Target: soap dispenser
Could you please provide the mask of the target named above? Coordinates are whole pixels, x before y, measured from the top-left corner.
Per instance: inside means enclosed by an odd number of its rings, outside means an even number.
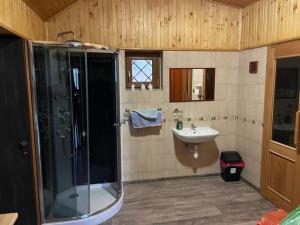
[[[183,128],[183,122],[179,120],[177,120],[176,127],[177,130],[182,130]]]

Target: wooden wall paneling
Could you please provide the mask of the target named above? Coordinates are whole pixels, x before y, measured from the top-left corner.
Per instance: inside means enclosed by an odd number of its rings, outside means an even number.
[[[129,34],[131,33],[128,33],[133,31],[134,30],[128,31],[127,28],[128,26],[129,28],[131,23],[132,25],[131,19],[132,21],[132,14],[130,12],[130,0],[128,1],[126,1],[125,6],[126,7],[122,10],[125,10],[125,29],[123,30],[125,33],[125,41],[124,39],[125,43],[126,43],[130,46],[132,46],[132,41],[130,40],[130,36]],[[103,43],[105,42],[105,39],[102,39]],[[152,36],[151,39],[149,40],[152,40]]]
[[[158,49],[201,50],[239,50],[240,46],[241,20],[241,9],[210,0],[112,0],[79,0],[79,1],[48,20],[46,23],[47,31],[47,39],[53,41],[57,40],[57,33],[65,31],[73,30],[79,39],[85,42],[90,42],[108,45],[117,48]]]
[[[83,4],[83,2],[77,2],[77,5],[74,7],[70,7],[72,8],[76,8],[75,7],[82,13],[80,13],[80,21],[83,21],[83,25],[81,29],[82,35],[81,37],[78,37],[80,40],[86,38],[87,36],[87,39],[91,40],[90,37],[90,32],[87,28],[86,30],[87,23],[88,25],[90,21],[89,20],[90,16],[91,16],[89,12],[88,4]],[[65,12],[63,12],[59,15],[59,19],[61,20],[65,18],[64,17]],[[58,20],[57,25],[58,26],[60,26],[60,22]],[[61,29],[65,29],[62,25]],[[52,30],[52,32],[55,32],[55,30]],[[99,21],[100,22],[104,20]],[[67,11],[69,10],[64,10]],[[71,28],[72,30],[72,27]],[[93,28],[94,30],[94,27]]]
[[[72,20],[72,26],[74,27],[75,31],[75,33],[79,36],[81,36],[82,35],[81,30],[81,26],[80,19],[79,21],[80,16],[78,17],[79,16],[75,17],[72,17],[69,13],[69,15]],[[78,13],[80,14],[80,10]]]
[[[113,35],[117,36],[114,38],[113,39],[113,44],[111,45],[116,46],[117,46],[117,42],[118,32],[115,33],[114,31],[117,31],[117,11],[116,8],[117,10],[116,1],[118,0],[114,0],[110,1],[112,2],[112,13],[113,11],[112,16],[114,18],[116,18],[116,19],[112,21],[112,31]]]
[[[178,17],[177,10],[177,0],[172,0],[172,3],[173,5],[171,9],[172,16],[171,21],[169,28],[169,29],[171,33],[170,32],[170,37],[172,41],[172,48],[176,48],[177,44],[178,36],[178,31],[176,26],[176,22]]]
[[[96,28],[95,25],[96,27],[95,20],[95,16],[97,15],[96,13],[98,8],[97,5],[97,1],[92,0],[94,1],[89,1],[88,7],[89,23],[88,23],[92,28],[93,26],[93,29],[89,29],[90,41],[90,42],[94,43],[97,36],[95,33]],[[103,21],[105,18],[106,17],[103,17]]]
[[[175,43],[176,48],[181,48],[183,28],[184,24],[184,21],[179,22],[181,23],[175,23],[176,29],[176,33],[175,35],[177,36],[176,41],[176,45]],[[175,21],[178,21],[180,17],[183,21],[184,17],[183,19],[183,14],[182,9],[183,11],[181,4],[183,2],[176,0],[176,10],[177,20]]]
[[[198,29],[202,32],[199,34],[201,34],[200,38],[201,38],[200,46],[202,46],[204,48],[208,48],[208,25],[209,15],[207,7],[207,4],[204,4],[202,1],[202,6],[203,10],[201,11],[202,17],[202,22],[200,19],[200,24],[198,25]],[[202,26],[202,30],[201,28]]]
[[[134,0],[132,4],[132,10],[134,10],[135,16],[136,18],[133,19],[134,29],[136,30],[133,30],[134,37],[135,43],[134,41],[134,46],[141,46],[141,34],[143,31],[143,26],[141,16],[142,16],[141,13],[142,8],[141,5],[141,1],[138,1]],[[158,33],[157,37],[160,39],[161,37],[162,32]],[[160,16],[161,16],[159,12],[156,13],[158,13],[157,17],[160,21]],[[161,11],[161,9],[164,10],[163,6],[162,4],[162,8],[160,8],[161,13],[163,13],[163,11]],[[157,24],[158,26],[161,24]],[[159,40],[158,43],[160,43]],[[159,20],[158,22],[160,22]]]
[[[228,41],[229,36],[221,36],[224,29],[229,30],[228,26],[227,28],[227,23],[224,22],[228,20],[228,15],[227,8],[223,6],[222,7],[216,8],[216,16],[217,28],[217,32],[221,34],[219,35],[217,35],[217,45],[220,46],[225,45],[229,40]],[[223,18],[220,16],[223,15]]]
[[[184,33],[187,36],[184,39],[184,46],[187,46],[189,49],[193,45],[192,41],[193,35],[193,18],[194,12],[192,6],[193,8],[193,0],[189,0],[189,4],[185,7],[184,8],[185,10],[185,14],[184,14],[187,21],[187,26],[185,26]]]
[[[76,2],[78,0],[23,0],[28,6],[32,8],[34,12],[44,20],[46,20],[58,13],[62,10],[68,7]],[[233,6],[238,7],[244,7],[257,1],[259,0],[215,0],[219,2],[221,2],[224,4]],[[112,4],[114,0],[111,0]],[[110,4],[109,0],[107,4]]]
[[[111,31],[109,25],[109,21],[114,19],[116,18],[112,18],[111,13],[111,12],[107,10],[109,10],[108,6],[108,2],[111,0],[103,0],[103,9],[104,21],[103,19],[104,27],[104,32],[105,30],[104,37],[104,42],[107,43],[113,40],[114,36],[112,36]],[[97,21],[100,19],[98,18],[94,18],[95,27],[96,25],[97,27]],[[94,42],[95,42],[99,41],[95,38]],[[109,35],[105,35],[105,33],[107,34]],[[101,27],[100,28],[101,30]],[[111,38],[113,39],[110,39]]]
[[[45,31],[45,22],[33,12],[33,10],[29,7],[21,0],[0,0],[0,26],[22,37],[32,39],[41,40],[45,40],[46,36]]]
[[[208,47],[211,48],[211,43],[215,43],[217,47],[216,38],[217,34],[218,36],[217,27],[215,31],[214,30],[215,34],[215,35],[212,34],[211,29],[212,29],[214,25],[215,15],[215,9],[213,8],[214,6],[212,2],[207,3],[209,4],[208,11],[209,12],[208,17],[209,18],[208,21],[208,31],[207,29],[208,35],[208,40],[212,40],[208,42]]]
[[[241,48],[251,48],[283,42],[292,40],[300,38],[300,0],[261,0],[242,9],[242,30],[241,39],[242,41]]]
[[[97,26],[95,23],[95,18],[99,17],[100,14],[102,14],[103,4],[102,4],[96,0],[93,0],[89,6],[89,9],[90,21],[94,29],[92,30],[90,30],[90,35],[92,44],[95,40],[96,40],[98,36],[102,34],[103,33],[99,30],[100,26]],[[104,24],[103,23],[104,17],[103,20],[97,22]],[[103,34],[102,37],[103,39]],[[87,32],[86,30],[85,32]]]
[[[168,46],[169,48],[169,35],[167,26],[168,26],[169,11],[168,10],[169,0],[164,0],[164,5],[162,9],[163,11],[164,16],[163,16],[161,21],[162,25],[162,29],[161,38],[163,41],[162,47],[163,46]]]
[[[156,17],[159,19],[155,21],[157,22],[156,23],[158,27],[158,35],[156,35],[157,38],[158,48],[162,48],[162,47],[164,44],[164,39],[162,38],[163,28],[162,20],[164,16],[164,14],[162,10],[160,10],[164,7],[157,7],[156,10],[156,14],[154,18]],[[140,29],[136,29],[136,33],[138,33],[138,30]],[[160,0],[156,0],[156,2],[158,1]],[[137,26],[136,28],[138,28]]]

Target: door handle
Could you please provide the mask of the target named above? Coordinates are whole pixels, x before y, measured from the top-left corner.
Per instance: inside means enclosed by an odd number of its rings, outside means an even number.
[[[28,155],[28,151],[26,149],[27,146],[29,145],[27,141],[25,140],[23,140],[19,142],[18,146],[20,150],[22,150],[24,155]]]

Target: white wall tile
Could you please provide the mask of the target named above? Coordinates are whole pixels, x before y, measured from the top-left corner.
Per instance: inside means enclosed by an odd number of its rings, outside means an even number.
[[[243,177],[259,188],[260,184],[261,153],[262,147],[262,127],[260,122],[263,122],[264,99],[266,71],[267,47],[254,49],[240,52],[239,74],[238,85],[239,83],[238,92],[238,113],[239,117],[257,121],[255,125],[250,121],[244,122],[240,120],[237,123],[236,130],[237,134],[236,147],[242,154],[243,158],[246,162],[246,166],[242,174]],[[258,74],[249,74],[248,66],[250,61],[258,61]]]
[[[212,116],[220,117],[240,116],[262,121],[263,117],[263,109],[266,55],[266,47],[242,52],[215,52],[183,51],[164,51],[163,56],[163,90],[145,91],[138,91],[132,92],[125,89],[125,68],[124,51],[120,51],[120,68],[121,110],[121,115],[126,107],[133,109],[149,107],[153,108],[162,107],[167,121],[159,131],[154,131],[150,129],[133,129],[127,124],[122,127],[122,152],[123,177],[125,181],[161,178],[166,177],[200,175],[220,172],[218,157],[207,165],[201,165],[201,161],[194,161],[188,149],[182,144],[178,147],[178,142],[174,141],[172,130],[175,124],[172,112],[175,108],[182,110],[184,126],[190,126],[191,122],[187,122],[185,118],[190,117],[197,126],[212,126],[222,133],[216,138],[215,143],[217,154],[226,150],[239,150],[247,163],[243,176],[255,185],[259,186],[259,176],[255,175],[260,169],[260,159],[262,127],[251,123],[229,120],[210,120]],[[182,67],[199,68],[212,67],[216,68],[215,101],[211,102],[169,103],[169,68],[179,68]],[[248,69],[249,62],[259,60],[259,75],[249,75]],[[216,153],[207,151],[203,157],[211,158]],[[199,117],[204,117],[204,121],[199,121]],[[186,160],[185,164],[179,160]],[[256,163],[251,164],[251,160]]]

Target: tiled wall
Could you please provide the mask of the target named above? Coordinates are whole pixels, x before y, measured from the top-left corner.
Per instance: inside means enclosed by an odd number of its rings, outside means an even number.
[[[262,145],[262,137],[263,129],[262,125],[263,121],[264,101],[266,70],[267,48],[263,48],[253,49],[240,52],[239,75],[238,84],[238,105],[237,109],[239,119],[237,123],[236,135],[236,146],[246,163],[246,166],[243,172],[242,176],[251,183],[258,187],[260,186],[261,153]],[[249,74],[249,61],[258,61],[259,65],[257,74]]]
[[[127,123],[122,126],[122,140],[123,180],[127,181],[159,178],[166,177],[184,176],[217,173],[219,172],[219,163],[218,158],[221,151],[235,149],[236,141],[236,125],[239,56],[239,52],[200,52],[166,51],[163,55],[163,86],[162,90],[145,91],[131,91],[125,89],[125,75],[124,52],[121,50],[120,59],[121,113],[124,113],[126,108],[131,110],[135,109],[152,108],[162,107],[164,112],[166,121],[161,128],[134,129]],[[174,68],[176,67],[199,68],[212,67],[216,68],[216,82],[215,101],[209,102],[175,103],[169,103],[169,68]],[[193,159],[193,154],[189,152],[189,148],[172,136],[172,130],[175,126],[174,118],[172,112],[176,108],[183,111],[183,118],[184,126],[189,127],[191,123],[201,126],[210,126],[220,131],[220,136],[216,139],[215,143],[208,143],[200,144],[199,149],[199,159]],[[187,121],[190,117],[192,121]]]
[[[239,150],[246,162],[246,167],[243,176],[255,185],[259,187],[261,141],[262,133],[263,105],[266,59],[266,48],[240,52],[203,52],[165,51],[163,55],[163,90],[143,91],[131,91],[125,89],[125,75],[124,50],[120,54],[120,80],[121,102],[121,114],[125,113],[125,109],[162,108],[164,112],[166,121],[161,128],[134,129],[127,123],[122,126],[122,153],[123,181],[153,179],[167,177],[199,175],[219,173],[219,152],[226,150]],[[169,69],[177,67],[198,68],[212,67],[216,68],[215,101],[209,102],[169,103]],[[191,123],[201,126],[209,126],[219,131],[221,135],[216,138],[215,142],[199,144],[199,159],[193,159],[193,155],[188,150],[193,146],[187,147],[173,136],[172,131],[176,124],[172,112],[176,108],[183,111],[183,118],[184,126],[189,127]],[[255,75],[248,74],[248,65],[250,61],[259,61],[259,74]]]

